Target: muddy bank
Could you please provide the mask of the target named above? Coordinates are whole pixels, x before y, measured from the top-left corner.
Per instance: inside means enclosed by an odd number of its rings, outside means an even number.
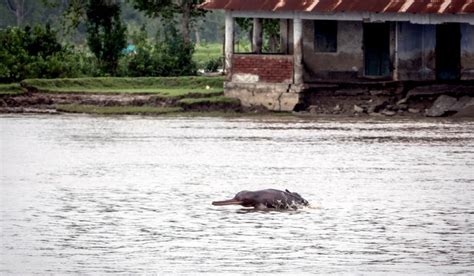
[[[181,111],[201,112],[224,111],[243,112],[239,102],[232,99],[225,99],[221,96],[205,97],[198,94],[189,94],[185,97],[163,97],[158,95],[142,94],[144,95],[128,94],[91,94],[69,93],[30,93],[32,92],[19,95],[6,95],[0,96],[0,112],[5,113],[19,113],[23,112],[44,113],[54,113],[60,111],[64,112],[64,108],[57,108],[69,105],[82,106],[107,107],[114,107],[126,109],[132,107],[150,107],[161,108],[178,107]]]
[[[308,88],[304,93],[303,103],[298,107],[300,114],[315,114],[354,116],[382,116],[387,117],[396,116],[419,117],[474,117],[474,87],[473,83],[459,84],[439,84],[417,85],[409,83],[402,84],[393,82],[394,83],[368,84],[318,84]]]

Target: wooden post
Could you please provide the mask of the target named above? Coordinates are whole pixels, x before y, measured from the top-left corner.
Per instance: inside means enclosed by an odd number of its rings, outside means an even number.
[[[232,77],[232,61],[234,50],[234,17],[233,19],[232,14],[230,11],[226,11],[225,14],[225,71],[227,79],[228,80],[230,81]]]
[[[296,17],[293,22],[293,44],[294,48],[293,59],[293,68],[294,78],[293,80],[294,84],[299,85],[303,84],[303,55],[302,44],[303,28],[302,19]]]
[[[252,44],[252,52],[258,54],[262,53],[262,43],[263,45],[262,37],[263,33],[262,24],[262,19],[258,18],[254,18],[253,21],[253,25]]]

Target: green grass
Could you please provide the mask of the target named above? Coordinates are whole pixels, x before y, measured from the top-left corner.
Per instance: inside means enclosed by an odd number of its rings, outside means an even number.
[[[15,83],[13,84],[0,84],[0,95],[17,95],[25,93],[25,92],[19,84]]]
[[[217,95],[223,93],[223,77],[194,77],[153,77],[131,78],[114,78],[110,77],[92,78],[62,79],[29,79],[22,81],[22,85],[38,90],[39,92],[58,93],[64,92],[69,93],[131,93],[158,94],[167,97],[180,97],[195,93],[213,95]]]
[[[220,103],[225,104],[235,104],[239,105],[240,101],[236,99],[224,97],[225,96],[214,96],[216,97],[198,98],[186,98],[179,100],[180,105],[181,104],[187,105],[202,104],[216,104]]]
[[[235,47],[235,52],[238,53],[251,53],[252,51],[252,46],[250,42],[246,39],[242,39],[238,41],[237,40]]]
[[[104,115],[127,114],[136,114],[153,115],[166,114],[183,111],[181,107],[163,107],[141,106],[102,106],[88,105],[68,104],[65,105],[58,105],[56,108],[57,110],[63,112],[76,113],[80,113],[97,114]]]
[[[193,54],[193,59],[197,64],[199,69],[200,68],[204,68],[206,63],[210,60],[211,60],[224,57],[223,56],[223,45],[218,43],[214,43],[210,44],[196,45],[194,55]]]

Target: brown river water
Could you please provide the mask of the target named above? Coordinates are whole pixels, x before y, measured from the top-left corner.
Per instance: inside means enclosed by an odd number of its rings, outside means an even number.
[[[440,120],[394,121],[338,119],[264,118],[207,118],[107,117],[55,115],[0,115],[1,138],[0,197],[0,274],[122,274],[273,273],[365,274],[369,273],[432,274],[474,274],[474,122]],[[256,190],[265,188],[287,189],[301,193],[313,206],[295,211],[251,211],[235,206],[215,207],[210,202],[231,197],[240,190]]]

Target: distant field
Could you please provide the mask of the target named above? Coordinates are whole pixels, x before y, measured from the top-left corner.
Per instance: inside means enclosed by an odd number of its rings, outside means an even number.
[[[242,39],[243,40],[236,41],[236,43],[234,49],[236,53],[249,53],[252,51],[251,48],[251,44],[248,40]]]
[[[193,56],[193,60],[198,64],[198,68],[202,69],[209,60],[214,60],[218,58],[222,58],[223,56],[223,45],[218,43],[214,43],[210,44],[196,45],[195,52]]]

